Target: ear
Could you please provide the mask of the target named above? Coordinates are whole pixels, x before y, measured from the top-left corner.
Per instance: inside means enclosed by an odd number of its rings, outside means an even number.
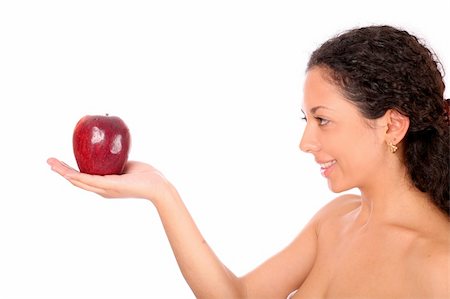
[[[410,124],[409,117],[404,115],[400,113],[396,110],[390,109],[385,113],[384,118],[387,124],[386,131],[386,142],[389,143],[396,144],[400,143],[406,134]]]

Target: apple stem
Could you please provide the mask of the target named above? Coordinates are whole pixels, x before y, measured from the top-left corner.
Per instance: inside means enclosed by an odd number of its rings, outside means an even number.
[[[109,116],[109,113],[104,114],[107,116]]]

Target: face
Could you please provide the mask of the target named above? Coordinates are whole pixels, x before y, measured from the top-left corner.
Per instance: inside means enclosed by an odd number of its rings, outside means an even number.
[[[363,117],[355,105],[348,100],[339,92],[339,88],[326,79],[326,70],[316,67],[308,71],[304,87],[304,100],[302,109],[307,121],[306,126],[300,145],[302,151],[313,154],[316,161],[319,165],[321,173],[327,180],[329,188],[334,192],[341,192],[353,188],[362,188],[369,182],[375,182],[374,177],[379,171],[380,167],[383,163],[383,155],[385,147],[382,129],[377,129],[376,120],[369,120]]]

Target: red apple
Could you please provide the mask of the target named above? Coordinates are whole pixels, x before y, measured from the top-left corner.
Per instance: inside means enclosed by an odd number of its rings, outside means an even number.
[[[75,158],[79,168],[80,172],[99,175],[120,174],[123,172],[126,163],[128,159],[128,154],[131,140],[129,130],[127,126],[122,119],[116,116],[110,116],[106,115],[86,115],[79,120],[75,127],[73,135],[73,147]]]

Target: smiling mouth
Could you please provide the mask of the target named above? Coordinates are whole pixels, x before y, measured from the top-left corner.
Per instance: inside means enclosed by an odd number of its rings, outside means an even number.
[[[334,160],[324,163],[319,163],[319,164],[321,168],[322,169],[326,169],[330,167],[336,163],[336,160]]]

